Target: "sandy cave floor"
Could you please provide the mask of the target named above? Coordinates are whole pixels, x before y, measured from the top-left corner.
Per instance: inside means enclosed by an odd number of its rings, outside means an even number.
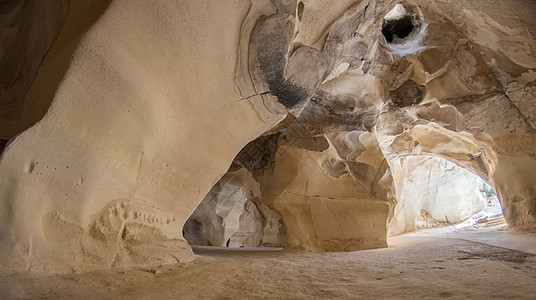
[[[0,294],[2,299],[20,298],[37,299],[112,299],[126,298],[147,299],[240,299],[266,298],[323,299],[327,298],[362,299],[470,298],[477,299],[536,299],[536,234],[514,232],[495,227],[476,231],[445,232],[440,230],[431,230],[390,238],[389,248],[347,253],[304,254],[269,251],[231,251],[223,249],[197,248],[198,259],[190,263],[160,266],[155,273],[145,268],[125,268],[78,274],[53,275],[22,273],[0,273]]]

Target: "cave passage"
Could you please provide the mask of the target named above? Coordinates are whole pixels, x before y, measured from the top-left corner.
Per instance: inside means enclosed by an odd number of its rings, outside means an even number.
[[[478,176],[475,183],[485,204],[484,208],[466,220],[453,226],[457,229],[468,228],[485,228],[495,226],[507,226],[506,221],[504,218],[502,206],[495,190],[485,181]]]
[[[263,202],[262,180],[270,180],[260,175],[265,171],[273,169],[276,163],[275,156],[278,146],[279,134],[260,137],[247,145],[238,154],[227,173],[216,183],[184,225],[182,233],[187,242],[194,248],[208,251],[206,247],[251,250],[256,247],[259,251],[281,249],[289,245],[285,224],[296,224],[300,216],[288,215],[281,215]],[[395,217],[389,221],[387,237],[423,230],[443,232],[463,230],[475,230],[483,228],[506,225],[499,200],[493,188],[480,177],[448,161],[435,159],[429,164],[419,165],[419,169],[414,169],[410,164],[406,169],[424,173],[423,169],[430,169],[430,177],[410,177],[403,190],[398,196],[403,203],[411,203],[411,205],[398,204],[404,217]],[[292,238],[299,240],[300,247],[306,247],[300,242],[307,239],[306,230],[292,233]],[[328,233],[326,240],[338,240],[337,231],[323,231]],[[361,215],[373,216],[367,211],[352,211],[357,219]],[[342,231],[351,232],[353,225],[346,224]],[[331,224],[329,220],[319,221],[323,224]],[[367,229],[363,236],[375,231]],[[335,221],[340,228],[341,218]],[[419,197],[419,201],[410,200]],[[310,232],[317,232],[314,228]],[[294,243],[289,247],[296,247]]]
[[[182,233],[184,237],[191,246],[200,247],[204,246],[230,248],[265,248],[282,249],[286,244],[286,230],[281,216],[263,203],[258,191],[257,183],[245,169],[227,172],[205,197],[184,225]]]

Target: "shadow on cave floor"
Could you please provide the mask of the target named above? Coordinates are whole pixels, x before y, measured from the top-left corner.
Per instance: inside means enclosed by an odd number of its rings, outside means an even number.
[[[283,247],[222,247],[204,246],[195,245],[191,246],[194,253],[200,255],[217,255],[221,253],[229,253],[242,254],[250,252],[252,253],[265,252],[277,253],[278,252],[283,251]]]
[[[0,298],[5,299],[143,299],[147,298],[166,299],[325,299],[329,298],[346,299],[417,299],[421,298],[532,299],[536,292],[536,232],[521,234],[513,230],[501,230],[500,225],[476,231],[460,231],[448,233],[425,231],[390,238],[391,247],[387,248],[352,252],[324,253],[297,253],[265,251],[230,251],[226,249],[197,249],[209,253],[198,256],[194,261],[154,267],[141,267],[119,268],[76,274],[44,274],[24,272],[0,272]]]

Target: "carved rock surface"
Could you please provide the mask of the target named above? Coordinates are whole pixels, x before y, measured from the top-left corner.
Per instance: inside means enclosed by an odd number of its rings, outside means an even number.
[[[287,248],[294,250],[302,250],[315,252],[334,251],[350,251],[382,247],[386,247],[386,223],[389,213],[389,205],[386,200],[372,196],[370,190],[370,185],[357,181],[366,178],[370,181],[374,181],[376,172],[373,168],[369,168],[370,173],[363,178],[353,175],[349,170],[352,166],[343,166],[344,171],[334,177],[327,169],[326,163],[330,164],[339,157],[332,147],[322,152],[313,152],[287,145],[280,147],[276,156],[276,165],[272,172],[266,172],[261,180],[262,201],[279,213],[282,217],[288,234],[288,243]]]
[[[536,137],[534,112],[536,73],[536,2],[529,0],[497,1],[406,0],[311,1],[275,0],[181,1],[104,0],[100,1],[58,1],[51,5],[21,1],[1,2],[1,38],[6,41],[1,53],[2,74],[0,144],[16,135],[5,147],[0,158],[0,263],[5,269],[48,271],[79,271],[136,264],[149,265],[190,260],[193,256],[181,233],[184,223],[222,176],[244,167],[261,187],[261,201],[281,214],[288,232],[288,248],[312,251],[345,251],[385,246],[387,234],[413,230],[419,221],[456,222],[479,208],[469,192],[459,192],[461,178],[483,177],[497,192],[509,226],[533,225],[536,220]],[[233,223],[232,230],[255,231],[261,227],[257,222]],[[264,213],[257,202],[244,203],[250,217]],[[228,243],[255,243],[259,236],[250,239],[241,237]],[[458,195],[451,203],[442,198],[446,192]]]
[[[224,247],[257,247],[261,245],[272,246],[283,246],[286,242],[285,228],[281,222],[280,216],[262,203],[259,198],[262,197],[259,189],[259,185],[244,168],[233,172],[226,173],[207,195],[185,224],[183,231],[184,236],[190,245],[200,245]]]
[[[92,235],[91,224],[98,223],[103,211],[120,199],[143,204],[136,212],[154,215],[152,211],[163,212],[158,218],[175,220],[172,226],[148,220],[142,226],[143,232],[155,231],[154,239],[144,238],[142,245],[150,255],[132,263],[149,265],[188,260],[194,257],[181,234],[181,228],[203,197],[226,171],[234,157],[244,145],[276,124],[258,119],[256,110],[246,101],[241,101],[234,89],[234,75],[238,51],[238,32],[249,7],[242,1],[221,3],[161,1],[149,4],[144,1],[119,0],[112,3],[83,37],[55,94],[53,103],[44,119],[35,126],[20,135],[4,149],[0,163],[1,264],[9,268],[54,271],[82,270],[132,264],[126,259],[112,259],[125,253],[133,257],[138,255],[134,248],[113,253],[130,235],[123,236],[119,228],[111,227],[115,239],[105,238],[110,247],[99,247],[99,237]],[[55,230],[52,237],[42,231],[51,213],[79,230]],[[93,241],[85,248],[85,231]],[[62,30],[78,30],[66,23]],[[48,74],[40,74],[36,80],[46,80]],[[73,247],[64,247],[64,243],[71,243]],[[199,73],[200,68],[212,71]]]

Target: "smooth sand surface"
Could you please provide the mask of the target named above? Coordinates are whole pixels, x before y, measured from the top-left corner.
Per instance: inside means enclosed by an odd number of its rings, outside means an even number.
[[[204,247],[194,249],[199,256],[195,261],[184,264],[167,265],[152,269],[144,268],[125,268],[77,274],[54,275],[21,273],[0,274],[1,298],[56,299],[242,299],[268,298],[273,299],[379,299],[460,298],[483,299],[533,299],[536,294],[536,255],[514,249],[536,249],[536,236],[532,233],[512,232],[499,227],[495,227],[475,232],[464,230],[456,232],[427,231],[390,238],[390,248],[346,253],[309,254],[269,251],[233,251]]]

